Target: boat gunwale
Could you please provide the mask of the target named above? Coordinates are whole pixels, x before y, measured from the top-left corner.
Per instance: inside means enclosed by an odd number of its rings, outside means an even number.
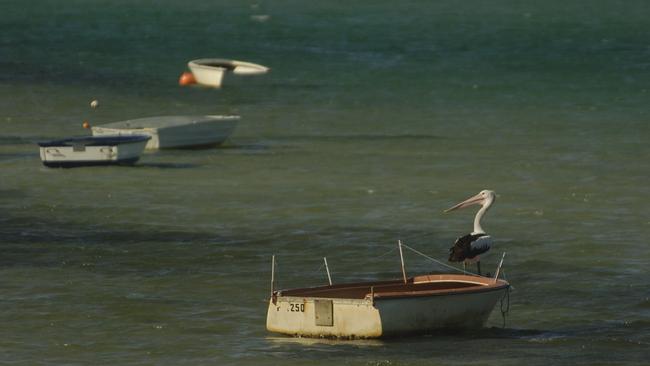
[[[370,298],[379,300],[384,299],[436,296],[458,295],[498,291],[508,288],[510,284],[504,280],[484,277],[463,275],[424,275],[409,278],[406,283],[400,280],[366,282],[319,286],[313,287],[279,290],[274,292],[273,298],[288,297],[360,300]],[[471,284],[475,285],[456,288],[432,289],[413,290],[412,286],[449,282]],[[368,288],[364,297],[318,296],[330,294],[336,295],[336,290],[350,290]],[[380,291],[382,286],[398,286],[401,285],[408,287],[401,290],[384,292]]]
[[[506,282],[496,286],[488,285],[458,288],[435,290],[413,291],[380,292],[373,295],[373,299],[385,299],[408,298],[434,296],[445,296],[458,295],[482,293],[497,291],[499,291],[507,288],[511,286]]]
[[[226,70],[231,71],[235,70],[239,66],[243,67],[247,67],[253,69],[262,73],[268,72],[269,68],[265,66],[258,64],[250,62],[236,60],[216,58],[202,58],[189,61],[187,66],[190,68],[195,67],[200,69],[215,70]]]
[[[84,146],[88,147],[109,146],[117,146],[126,144],[139,143],[147,141],[152,137],[145,135],[107,135],[105,136],[85,136],[54,140],[38,142],[39,147],[45,148],[50,147],[65,147]]]
[[[189,116],[179,115],[177,116],[159,116],[145,117],[127,120],[112,122],[92,127],[92,129],[105,129],[136,130],[143,130],[147,129],[153,131],[161,129],[172,128],[190,125],[198,125],[207,123],[222,122],[224,123],[241,121],[241,116],[237,115],[203,115]],[[161,123],[157,125],[145,122],[165,120],[172,120],[175,118],[179,119],[184,118],[188,119],[188,121],[172,121],[173,123]],[[129,126],[125,126],[128,122]],[[141,124],[143,121],[146,124]]]

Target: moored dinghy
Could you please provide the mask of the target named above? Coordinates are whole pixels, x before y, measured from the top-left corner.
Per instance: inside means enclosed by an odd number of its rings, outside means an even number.
[[[356,283],[275,291],[269,303],[267,315],[267,330],[274,332],[297,336],[320,337],[373,338],[425,333],[443,329],[465,329],[480,328],[484,325],[498,300],[502,298],[509,286],[507,281],[475,276],[459,275],[427,275],[408,278],[406,283],[400,281],[374,282]]]
[[[270,331],[294,336],[352,338],[374,338],[429,333],[438,330],[451,329],[455,330],[479,328],[485,325],[497,301],[503,299],[510,286],[505,280],[498,279],[498,269],[496,277],[490,278],[473,275],[435,274],[416,276],[399,280],[353,283],[283,290],[273,290],[268,306],[266,327]]]
[[[255,75],[267,73],[270,68],[257,64],[234,60],[211,58],[206,58],[189,61],[188,66],[192,73],[196,82],[202,85],[218,88],[221,86],[223,78],[226,72],[231,72],[237,75]]]
[[[100,137],[92,136],[80,137],[49,141],[39,142],[41,160],[46,167],[72,167],[98,165],[127,164],[133,164],[139,159],[150,136],[108,136]]]
[[[240,117],[235,115],[206,115],[204,116],[165,116],[151,117],[115,122],[92,127],[92,132],[94,136],[117,135],[146,135],[151,137],[145,149],[157,149],[214,146],[223,143],[233,132]]]

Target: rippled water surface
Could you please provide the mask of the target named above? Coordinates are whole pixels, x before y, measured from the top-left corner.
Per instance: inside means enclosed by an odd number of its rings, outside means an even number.
[[[641,365],[647,363],[650,346],[650,249],[648,111],[650,72],[648,6],[645,2],[519,1],[356,2],[248,1],[20,1],[3,1],[0,26],[0,363],[22,365],[185,365],[339,364],[348,365]],[[473,209],[445,214],[441,211],[487,187],[499,194],[482,225],[497,241],[483,264],[491,272],[505,250],[504,274],[514,287],[505,326],[498,305],[485,330],[383,340],[348,341],[297,339],[271,334],[265,330],[266,302],[270,289],[270,258],[277,255],[279,284],[283,288],[322,284],[327,280],[321,262],[326,255],[335,282],[399,278],[398,240],[444,262],[453,239],[472,230]],[[139,117],[180,114],[238,114],[243,117],[227,144],[217,149],[147,152],[134,167],[47,169],[39,161],[37,141],[84,134],[82,120],[97,124]],[[273,69],[267,76],[227,77],[223,89],[181,88],[176,83],[188,60],[204,57],[232,58],[260,63]],[[407,251],[407,270],[412,274],[447,270]],[[93,98],[101,102],[97,111],[88,106]]]

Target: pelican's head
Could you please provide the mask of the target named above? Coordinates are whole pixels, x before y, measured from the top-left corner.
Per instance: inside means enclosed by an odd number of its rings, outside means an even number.
[[[445,213],[461,208],[467,207],[473,205],[480,205],[484,207],[488,207],[495,201],[496,195],[494,191],[490,190],[483,190],[476,195],[467,199],[464,201],[444,211]]]

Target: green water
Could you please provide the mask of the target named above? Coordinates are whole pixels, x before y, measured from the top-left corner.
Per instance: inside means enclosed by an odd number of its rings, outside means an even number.
[[[553,1],[542,4],[534,1],[356,1],[85,1],[0,1],[0,363],[15,365],[240,365],[303,364],[327,365],[647,365],[650,346],[650,250],[648,108],[650,81],[649,5],[642,1]],[[322,257],[327,256],[334,282],[400,277],[397,240],[443,261],[455,238],[472,230],[473,209],[443,215],[442,210],[488,187],[499,194],[483,225],[496,242],[483,264],[491,272],[505,250],[505,275],[514,287],[505,329],[498,308],[483,331],[375,341],[333,341],[296,339],[269,334],[265,329],[266,301],[270,288],[270,256],[277,255],[281,288],[325,283]],[[155,115],[239,113],[243,118],[228,143],[219,149],[148,152],[135,167],[49,169],[41,166],[35,141],[84,134],[82,120],[96,124]],[[263,77],[228,77],[222,90],[178,87],[177,80],[188,60],[203,57],[233,58],[267,65],[273,70]],[[408,251],[405,257],[409,274],[446,270]],[[88,106],[94,98],[102,104],[96,111]]]

